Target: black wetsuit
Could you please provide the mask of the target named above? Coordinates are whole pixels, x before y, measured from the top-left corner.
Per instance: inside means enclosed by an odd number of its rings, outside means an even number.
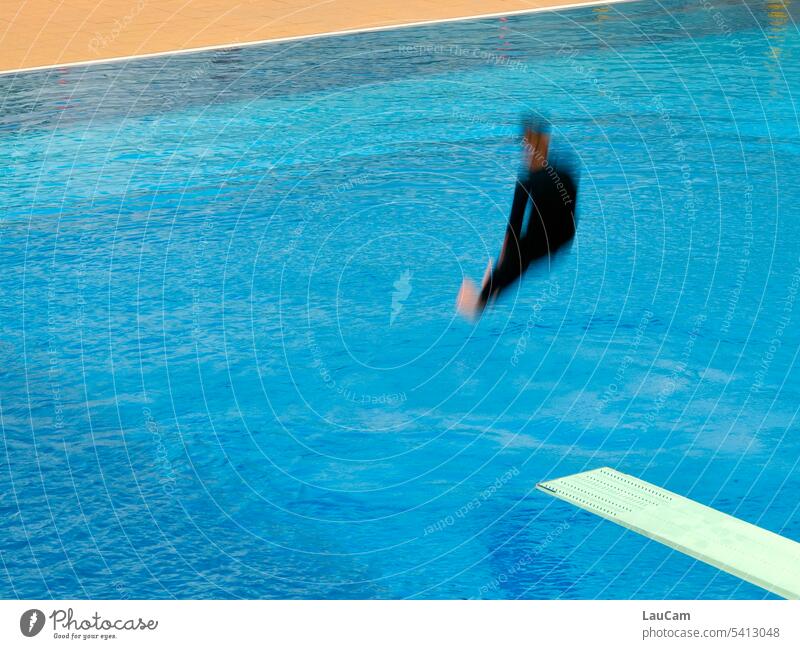
[[[485,306],[489,299],[496,296],[521,276],[533,261],[551,255],[560,247],[572,239],[575,232],[574,214],[576,195],[576,186],[569,172],[564,169],[548,166],[517,180],[506,236],[505,254],[492,271],[489,281],[483,286],[480,297],[480,305]],[[527,210],[527,225],[523,231],[523,221]]]

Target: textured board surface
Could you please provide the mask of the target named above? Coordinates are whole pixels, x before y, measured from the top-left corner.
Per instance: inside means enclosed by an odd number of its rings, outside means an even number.
[[[601,468],[537,484],[540,490],[607,519],[786,598],[800,599],[800,543],[774,533],[634,477],[609,468]]]

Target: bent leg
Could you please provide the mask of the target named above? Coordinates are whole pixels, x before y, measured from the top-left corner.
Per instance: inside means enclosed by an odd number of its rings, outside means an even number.
[[[519,248],[512,245],[511,250],[507,250],[502,262],[498,263],[487,278],[484,281],[479,298],[479,306],[482,310],[490,299],[496,298],[499,294],[518,279],[523,274],[526,269],[528,264],[521,259],[519,254]]]

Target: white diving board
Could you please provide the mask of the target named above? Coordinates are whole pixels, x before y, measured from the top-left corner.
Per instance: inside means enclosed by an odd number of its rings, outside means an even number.
[[[629,475],[605,467],[536,484],[538,489],[611,521],[788,599],[800,599],[800,543],[774,533]]]

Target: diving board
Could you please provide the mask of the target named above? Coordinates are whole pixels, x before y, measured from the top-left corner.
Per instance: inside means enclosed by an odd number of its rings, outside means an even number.
[[[536,484],[538,489],[611,521],[788,599],[800,599],[800,543],[774,533],[614,469],[605,467]]]

